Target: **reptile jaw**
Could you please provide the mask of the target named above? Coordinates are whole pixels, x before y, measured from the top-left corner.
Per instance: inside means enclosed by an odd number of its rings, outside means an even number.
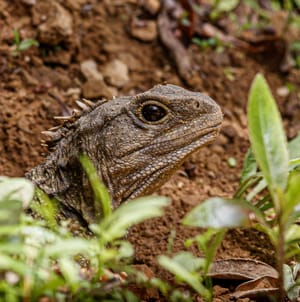
[[[220,124],[219,124],[209,129],[205,129],[205,134],[202,133],[202,135],[183,148],[173,153],[169,154],[168,159],[163,165],[154,171],[151,171],[151,173],[145,174],[143,178],[137,177],[138,181],[130,185],[122,193],[126,200],[134,199],[139,196],[149,194],[161,186],[165,182],[168,177],[172,175],[175,170],[179,167],[190,154],[195,152],[204,146],[208,144],[219,134]],[[174,156],[178,156],[178,160],[177,164],[172,166]],[[163,175],[162,180],[160,182],[160,175]]]

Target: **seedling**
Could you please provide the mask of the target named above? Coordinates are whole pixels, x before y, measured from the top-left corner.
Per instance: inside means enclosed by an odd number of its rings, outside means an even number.
[[[173,257],[165,256],[160,256],[158,259],[159,264],[167,270],[174,274],[178,282],[183,282],[187,284],[197,293],[207,301],[212,301],[212,286],[211,279],[207,275],[216,251],[220,244],[223,238],[225,233],[224,229],[217,230],[217,229],[210,228],[205,232],[189,239],[185,242],[186,247],[189,247],[195,243],[199,250],[204,256],[202,257],[195,257],[191,252],[180,252]]]
[[[39,44],[38,41],[34,39],[24,39],[22,40],[21,41],[19,32],[15,29],[13,31],[14,37],[14,41],[15,49],[13,50],[13,54],[14,56],[18,56],[20,53],[21,52],[26,50],[33,46],[37,46],[38,48]]]

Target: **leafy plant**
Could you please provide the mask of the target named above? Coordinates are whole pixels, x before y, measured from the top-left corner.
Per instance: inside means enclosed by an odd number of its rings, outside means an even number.
[[[247,173],[243,173],[244,180],[240,187],[243,188],[236,197],[242,197],[248,188],[255,187],[246,195],[246,200],[252,201],[260,211],[260,215],[258,228],[266,232],[269,236],[276,249],[277,261],[277,268],[279,273],[280,297],[283,301],[284,295],[284,261],[293,256],[300,256],[300,251],[296,243],[300,238],[291,238],[291,234],[295,235],[295,228],[298,228],[296,223],[300,213],[297,208],[300,202],[300,175],[299,171],[300,163],[300,150],[292,148],[297,142],[295,139],[288,147],[279,112],[267,84],[261,75],[257,75],[250,92],[248,111],[249,133],[252,148],[255,159],[261,171],[257,171],[256,163],[253,162],[249,165],[245,162],[244,169]],[[267,193],[258,195],[267,187]],[[271,209],[273,215],[271,218],[267,210]],[[257,181],[259,180],[258,184],[253,183],[250,187],[249,183]],[[248,181],[248,185],[244,184]]]
[[[192,42],[198,46],[202,49],[212,48],[216,48],[220,49],[225,43],[223,43],[217,38],[202,39],[197,37],[193,37],[195,38],[192,38]]]
[[[203,257],[195,257],[192,253],[183,251],[177,254],[173,257],[169,257],[164,255],[159,257],[158,261],[160,265],[170,272],[175,275],[177,281],[186,283],[197,293],[207,301],[212,301],[212,286],[211,279],[207,276],[210,266],[211,265],[216,251],[224,236],[225,232],[223,229],[217,230],[209,227],[205,232],[187,240],[185,243],[186,247],[190,247],[193,243],[197,245],[199,251],[203,253]],[[191,225],[189,218],[183,222],[187,225]]]
[[[189,225],[200,227],[211,227],[215,229],[233,228],[241,226],[246,227],[252,226],[267,234],[276,249],[277,267],[279,274],[279,301],[283,301],[287,290],[290,299],[295,301],[296,294],[299,290],[300,281],[296,281],[291,277],[296,275],[284,263],[293,256],[299,263],[300,255],[299,243],[300,239],[300,227],[297,223],[300,217],[300,135],[288,144],[287,143],[278,109],[267,84],[262,75],[257,75],[250,90],[248,106],[248,123],[251,148],[246,155],[239,188],[232,199],[226,199],[219,197],[210,198],[195,208],[185,217],[184,222]],[[250,219],[250,211],[255,215],[255,219]]]
[[[13,31],[14,37],[14,41],[15,49],[13,50],[13,54],[14,56],[18,56],[20,53],[20,52],[24,51],[33,46],[37,46],[38,48],[39,44],[38,41],[34,39],[25,39],[21,40],[19,32],[15,29]]]
[[[294,62],[295,66],[298,68],[300,68],[300,42],[298,41],[293,42],[290,46],[290,51],[292,55]],[[299,26],[300,28],[300,25]]]
[[[93,169],[89,159],[83,156],[81,161],[92,183],[96,198],[95,202],[101,202],[104,214],[99,224],[91,225],[90,229],[94,230],[95,236],[75,237],[67,227],[67,223],[57,224],[54,215],[56,208],[56,202],[51,200],[42,191],[38,190],[36,197],[40,202],[34,201],[32,207],[36,212],[35,216],[43,216],[43,220],[24,214],[23,209],[33,197],[34,190],[33,185],[26,179],[0,178],[0,272],[1,276],[0,285],[0,299],[7,302],[24,301],[37,301],[44,296],[57,301],[98,301],[104,298],[108,301],[138,301],[134,294],[120,286],[127,281],[126,272],[131,275],[131,271],[126,264],[133,254],[133,249],[129,242],[123,239],[127,228],[148,218],[156,217],[162,214],[162,208],[168,204],[168,200],[163,197],[146,197],[134,200],[122,205],[112,213],[109,196],[104,186],[98,187],[99,181],[93,173]]]

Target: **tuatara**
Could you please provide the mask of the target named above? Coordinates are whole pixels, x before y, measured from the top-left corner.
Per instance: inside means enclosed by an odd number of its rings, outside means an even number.
[[[108,101],[100,101],[95,104],[87,100],[78,103],[83,110],[81,112],[75,111],[60,128],[45,132],[49,137],[47,144],[51,152],[43,163],[28,172],[26,176],[49,195],[57,198],[60,202],[63,214],[68,217],[73,216],[82,223],[87,224],[94,222],[98,215],[94,205],[93,194],[86,175],[82,169],[78,159],[80,154],[87,154],[95,166],[99,176],[108,188],[111,195],[114,207],[127,200],[143,195],[150,194],[167,180],[174,171],[181,165],[188,155],[210,142],[218,135],[222,120],[222,114],[219,106],[209,96],[196,92],[192,92],[174,85],[158,85],[143,93],[127,97],[118,97]]]

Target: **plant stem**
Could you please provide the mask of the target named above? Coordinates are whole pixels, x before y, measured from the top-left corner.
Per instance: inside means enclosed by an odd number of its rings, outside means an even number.
[[[277,254],[277,268],[279,275],[279,292],[278,301],[282,302],[285,298],[284,276],[284,272],[285,254],[285,226],[283,222],[282,221],[282,211],[280,211],[278,217],[278,231]]]

